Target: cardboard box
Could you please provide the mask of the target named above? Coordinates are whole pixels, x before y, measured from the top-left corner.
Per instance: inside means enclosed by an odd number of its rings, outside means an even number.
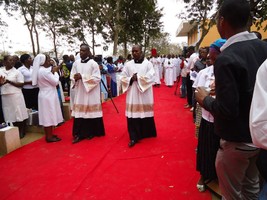
[[[10,126],[0,129],[0,154],[3,155],[4,155],[13,151],[21,147],[21,142],[20,140],[18,127],[11,127]]]

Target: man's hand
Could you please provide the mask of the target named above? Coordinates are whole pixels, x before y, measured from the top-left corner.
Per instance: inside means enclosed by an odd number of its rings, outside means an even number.
[[[82,78],[80,73],[76,73],[75,75],[74,73],[74,80],[77,81],[81,79],[82,79]]]
[[[200,105],[202,108],[203,106],[203,102],[206,96],[209,96],[210,92],[205,89],[207,88],[203,87],[197,87],[195,91],[195,97],[197,101]]]
[[[52,67],[52,70],[51,70],[53,74],[56,72],[58,72],[60,68],[58,67],[60,66],[56,66]]]
[[[133,73],[132,79],[133,81],[137,81],[137,73],[135,73],[134,75]]]
[[[137,73],[133,74],[133,75],[130,80],[130,87],[132,85],[134,81],[137,81]]]
[[[0,85],[4,85],[6,82],[6,80],[4,76],[0,76]]]
[[[210,91],[210,95],[213,96],[215,96],[215,81],[212,81],[210,85],[210,89],[212,89]]]

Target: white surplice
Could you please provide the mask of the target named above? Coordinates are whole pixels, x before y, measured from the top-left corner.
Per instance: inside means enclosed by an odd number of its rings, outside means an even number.
[[[39,87],[38,102],[38,107],[39,125],[43,125],[44,127],[55,126],[62,122],[63,122],[63,118],[61,109],[60,104],[60,102],[57,90],[57,86],[59,83],[59,77],[58,73],[54,73],[54,75],[51,71],[51,67],[47,68],[41,66],[39,69],[37,83]]]
[[[99,66],[92,58],[86,63],[81,63],[81,60],[78,60],[73,63],[73,65],[70,76],[71,82],[71,88],[73,88],[75,93],[73,102],[72,115],[76,118],[98,118],[103,116],[102,111],[100,86],[101,76]],[[82,79],[75,81],[73,75],[77,73],[81,73]]]
[[[153,107],[154,105],[153,90],[152,86],[154,83],[155,72],[152,63],[146,59],[141,63],[136,63],[132,60],[126,63],[121,76],[121,80],[123,93],[127,91],[126,104],[126,116],[129,118],[140,118],[153,117],[154,115]],[[135,81],[130,85],[131,76],[137,72],[137,81]]]
[[[165,73],[164,79],[165,83],[167,86],[171,86],[174,85],[174,69],[173,71],[174,66],[171,59],[166,58],[164,62]]]
[[[150,60],[150,61],[153,65],[155,73],[155,84],[161,84],[160,79],[159,69],[161,64],[161,62],[158,58],[154,57],[153,56]]]

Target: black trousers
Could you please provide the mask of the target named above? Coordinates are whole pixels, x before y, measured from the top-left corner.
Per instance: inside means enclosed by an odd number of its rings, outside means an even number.
[[[141,139],[151,137],[155,137],[157,136],[155,124],[154,119],[154,117],[149,117],[147,118],[127,118],[127,123],[130,140],[134,140],[137,141]]]
[[[192,97],[193,93],[192,88],[193,82],[194,81],[190,80],[190,75],[188,74],[186,78],[186,82],[187,96],[187,101],[190,106],[192,106]]]
[[[102,117],[100,118],[74,118],[73,129],[73,137],[77,136],[81,138],[86,138],[90,136],[103,136],[105,135],[105,131],[104,126],[103,119]]]
[[[22,89],[22,91],[24,98],[26,106],[26,108],[38,110],[38,98],[39,88],[34,88],[32,89]]]

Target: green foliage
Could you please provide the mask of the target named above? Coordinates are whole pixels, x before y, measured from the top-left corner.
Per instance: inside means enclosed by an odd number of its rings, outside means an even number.
[[[181,19],[189,21],[191,23],[195,23],[199,25],[199,29],[202,31],[202,35],[200,39],[197,43],[196,46],[198,47],[212,25],[213,26],[215,23],[215,19],[216,13],[211,14],[212,8],[215,7],[218,9],[223,2],[223,0],[184,0],[185,4],[186,2],[186,7],[185,12],[181,13],[179,16]],[[249,0],[251,8],[252,18],[251,22],[255,24],[258,29],[263,28],[266,32],[267,28],[267,24],[264,28],[261,23],[267,20],[267,1],[265,0],[264,1],[260,0]]]
[[[180,54],[182,51],[182,47],[177,44],[171,44],[169,41],[169,34],[167,33],[162,33],[158,36],[160,37],[151,38],[151,41],[148,47],[146,53],[145,51],[146,56],[150,56],[151,54],[151,49],[153,48],[157,49],[157,53],[161,55],[176,54]]]
[[[258,31],[261,27],[265,32],[267,29],[267,25],[264,27],[262,27],[262,23],[267,20],[267,1],[265,0],[264,1],[260,0],[250,0],[251,10],[252,15],[253,13],[253,19],[252,21],[258,29]]]
[[[141,44],[146,47],[149,43],[149,38],[158,36],[161,32],[162,26],[162,22],[159,21],[162,16],[162,9],[157,9],[155,1],[146,1],[138,0],[134,1],[130,0],[125,0],[122,4],[120,12],[121,17],[119,22],[122,26],[119,36],[119,43],[123,43],[125,42]]]
[[[196,49],[200,48],[199,47],[199,46],[211,27],[215,24],[215,14],[211,15],[212,10],[217,1],[215,0],[183,0],[186,4],[185,9],[185,11],[179,14],[178,17],[184,20],[188,21],[192,24],[196,24],[201,31],[201,36],[199,40],[196,44]]]
[[[39,52],[39,31],[45,32],[52,40],[54,44],[54,51],[57,51],[56,47],[62,44],[58,41],[66,40],[68,44],[74,44],[78,41],[87,43],[93,48],[98,45],[95,38],[96,35],[100,35],[106,41],[101,45],[105,47],[112,42],[115,47],[123,44],[126,52],[127,44],[139,43],[147,48],[152,39],[159,37],[162,30],[162,22],[159,21],[162,16],[162,9],[158,9],[156,5],[156,0],[0,0],[0,5],[4,6],[6,12],[12,16],[12,11],[19,11],[24,20],[27,27],[30,33],[34,56]],[[112,53],[116,54],[116,47]],[[2,26],[0,21],[0,26]]]

